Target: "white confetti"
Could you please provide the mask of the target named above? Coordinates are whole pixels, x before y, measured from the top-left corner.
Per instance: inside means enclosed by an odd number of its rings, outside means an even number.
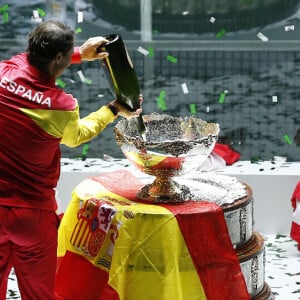
[[[78,72],[77,72],[79,76],[81,81],[84,82],[85,82],[85,77],[80,69]]]
[[[181,84],[182,89],[184,94],[188,94],[189,92],[188,88],[186,83],[182,83],[184,84]]]
[[[285,31],[294,31],[295,27],[294,25],[289,25],[285,26]]]
[[[78,23],[82,23],[83,21],[83,12],[82,11],[78,11],[77,18]]]
[[[278,102],[278,97],[276,96],[272,96],[272,102]]]
[[[212,23],[214,23],[216,19],[213,17],[212,17],[208,20]]]
[[[35,18],[39,18],[39,14],[37,10],[33,10],[33,17]]]
[[[41,23],[43,20],[39,15],[38,11],[37,10],[33,10],[33,16],[31,18],[32,21],[37,23]]]
[[[257,36],[258,38],[265,42],[269,40],[268,39],[265,35],[260,32],[257,34]]]
[[[206,109],[207,114],[210,110],[210,107],[208,105],[206,108]]]
[[[149,51],[140,46],[139,46],[137,50],[139,52],[146,56],[149,54]]]

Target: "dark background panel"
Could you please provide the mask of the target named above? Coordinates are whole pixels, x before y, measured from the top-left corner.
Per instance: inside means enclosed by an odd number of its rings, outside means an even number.
[[[228,144],[241,153],[243,160],[258,156],[262,159],[271,159],[274,155],[285,156],[291,161],[300,160],[299,148],[294,138],[300,125],[299,108],[300,85],[299,80],[300,16],[299,1],[255,0],[160,1],[152,0],[152,9],[150,13],[146,8],[151,1],[116,0],[36,1],[11,1],[0,1],[0,10],[5,4],[9,5],[9,22],[0,21],[0,59],[6,59],[15,54],[26,49],[27,34],[40,22],[33,18],[33,10],[41,9],[46,13],[42,20],[57,19],[65,22],[74,29],[80,28],[81,32],[76,34],[78,45],[91,36],[118,32],[122,35],[131,57],[139,80],[144,98],[143,108],[145,114],[156,112],[179,116],[191,115],[190,104],[195,104],[197,112],[196,116],[210,122],[219,122],[221,130],[219,141]],[[85,116],[114,98],[98,62],[85,63],[81,65],[70,66],[61,78],[66,84],[65,90],[77,97],[81,108],[81,115]],[[114,140],[113,123],[89,144],[88,157],[102,157],[105,153],[115,157],[124,157]],[[61,146],[63,157],[81,157],[83,146],[72,149]],[[165,92],[166,111],[162,111],[156,103],[161,91]],[[151,33],[145,31],[141,22],[150,17],[152,21]],[[91,80],[91,84],[81,82],[77,71],[82,71],[85,76]],[[139,47],[150,50],[153,55],[145,56],[138,51]],[[77,17],[78,11],[83,11],[84,23],[78,23]],[[256,35],[261,32],[269,40],[264,42]],[[189,91],[188,95],[183,93],[181,84],[186,84]],[[224,104],[219,103],[220,94],[226,92]],[[170,62],[167,58],[169,54],[177,59],[176,63]],[[216,37],[222,29],[225,34]],[[287,143],[286,137],[290,138],[291,144]],[[209,21],[211,17],[215,18],[214,22]]]

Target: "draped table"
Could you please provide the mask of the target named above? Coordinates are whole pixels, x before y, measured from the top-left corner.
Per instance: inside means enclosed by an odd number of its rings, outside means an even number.
[[[169,204],[163,203],[155,204],[142,202],[136,199],[136,194],[144,184],[130,172],[126,170],[116,170],[85,179],[73,191],[71,200],[62,219],[59,229],[58,252],[58,262],[55,291],[57,299],[72,300],[183,300],[219,300],[250,299],[238,259],[231,243],[222,209],[214,203],[202,201],[188,201],[181,204]]]

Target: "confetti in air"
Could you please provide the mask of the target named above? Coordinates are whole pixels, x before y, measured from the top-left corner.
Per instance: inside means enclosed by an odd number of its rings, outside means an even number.
[[[150,46],[149,48],[148,46],[149,56],[150,57],[154,57],[154,48]]]
[[[87,155],[89,150],[89,144],[87,143],[83,145],[83,148],[81,158],[82,160],[86,160]]]
[[[159,97],[155,100],[157,100],[157,104],[158,108],[159,108],[164,111],[167,109],[165,100],[164,98],[166,93],[163,89],[160,93]]]
[[[182,83],[184,84],[181,84],[182,89],[184,94],[188,94],[189,92],[188,88],[186,83]]]
[[[8,23],[9,17],[9,12],[8,14],[9,6],[10,5],[6,4],[1,7],[0,8],[0,14],[2,14],[2,22],[4,23]]]
[[[75,32],[77,33],[81,33],[82,31],[83,30],[79,27],[77,28],[76,28]]]
[[[149,54],[149,51],[140,46],[139,46],[137,50],[137,51],[146,56]]]
[[[224,36],[226,32],[226,30],[225,29],[221,29],[216,35],[217,38],[220,38]]]
[[[44,17],[46,16],[46,14],[44,10],[39,8],[37,8],[37,13],[38,11],[39,16]]]
[[[257,34],[257,37],[263,41],[264,42],[268,41],[269,40],[265,35],[260,32]]]
[[[35,18],[35,19],[39,18],[39,14],[37,10],[33,10],[33,18]]]
[[[4,12],[2,16],[2,19],[3,23],[8,23],[9,17],[9,16],[8,12]]]
[[[33,10],[33,16],[31,17],[32,21],[39,23],[41,23],[43,19],[41,18],[38,11],[37,10]]]
[[[9,6],[10,5],[6,4],[0,7],[0,14],[1,14],[8,11],[9,7]]]
[[[82,71],[80,70],[77,72],[79,76],[81,81],[89,85],[92,84],[92,80],[85,77]]]
[[[222,91],[219,97],[218,103],[223,104],[225,101],[226,92],[224,91],[223,93]]]
[[[157,100],[158,108],[159,108],[164,111],[167,109],[165,100],[162,98],[157,98]]]
[[[92,84],[92,80],[88,78],[85,78],[84,83],[89,84],[87,85],[91,85]]]
[[[212,17],[208,20],[212,23],[216,23],[215,22],[216,19],[214,17]]]
[[[177,58],[171,55],[167,55],[167,60],[173,63],[177,63]]]
[[[62,87],[60,88],[65,88],[66,84],[64,81],[59,78],[57,78],[55,82],[57,86]]]
[[[278,102],[278,97],[276,96],[272,96],[272,102]]]
[[[83,12],[82,11],[78,11],[77,17],[77,21],[78,23],[82,23],[83,21]]]
[[[283,138],[286,143],[290,145],[292,144],[292,141],[288,134],[284,134],[286,135],[283,135]]]
[[[196,115],[197,114],[196,105],[193,103],[192,103],[188,106],[190,107],[190,111],[192,115]]]
[[[294,31],[295,30],[295,26],[293,25],[288,25],[286,26],[285,27],[285,31]]]
[[[80,70],[77,72],[79,76],[81,81],[84,82],[85,82],[85,76],[84,76],[82,71]]]

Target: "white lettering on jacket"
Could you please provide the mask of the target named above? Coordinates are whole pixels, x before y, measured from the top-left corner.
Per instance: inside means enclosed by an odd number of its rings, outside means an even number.
[[[51,105],[51,98],[49,97],[45,97],[43,93],[42,92],[34,91],[30,90],[32,89],[27,89],[22,85],[18,84],[14,81],[4,76],[0,82],[0,86],[10,92],[20,96],[30,101],[38,103],[42,105],[47,105],[50,109]]]

